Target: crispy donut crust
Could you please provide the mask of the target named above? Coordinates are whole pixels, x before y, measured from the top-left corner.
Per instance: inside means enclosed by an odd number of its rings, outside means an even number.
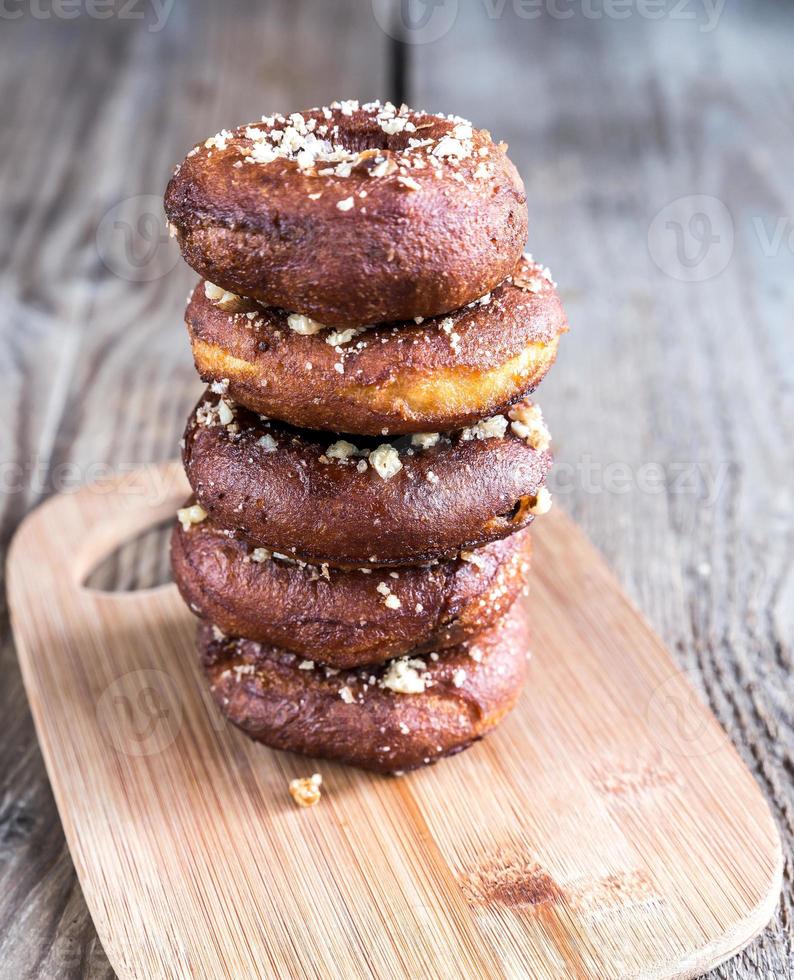
[[[558,294],[543,267],[522,257],[512,276],[493,291],[490,300],[423,323],[381,324],[335,347],[326,342],[329,331],[303,336],[290,329],[285,311],[265,308],[251,300],[240,300],[234,313],[226,312],[207,298],[202,282],[195,288],[185,316],[197,371],[205,382],[228,382],[229,397],[251,409],[298,426],[365,435],[395,434],[456,429],[501,411],[536,388],[556,358],[559,337],[568,327]]]
[[[536,450],[508,429],[503,438],[470,439],[444,437],[428,449],[400,451],[401,469],[386,480],[370,464],[360,472],[355,458],[343,462],[325,455],[334,437],[263,420],[240,405],[234,408],[234,420],[224,425],[214,409],[222,399],[208,392],[190,417],[184,436],[183,459],[188,480],[199,503],[218,526],[241,533],[251,544],[302,559],[336,566],[409,565],[440,559],[505,537],[532,522],[531,508],[552,462],[551,452]]]
[[[378,109],[372,107],[345,114],[341,108],[306,110],[303,123],[340,129],[334,141],[361,156],[349,176],[323,175],[324,163],[303,170],[295,160],[278,157],[267,163],[251,163],[257,143],[245,134],[253,128],[267,136],[291,125],[283,116],[242,127],[198,145],[175,171],[165,194],[165,209],[186,262],[203,277],[231,291],[335,325],[348,326],[437,315],[465,305],[497,286],[514,269],[526,240],[528,221],[524,185],[501,144],[494,144],[487,130],[474,130],[466,143],[472,150],[464,159],[434,154],[460,122],[413,111],[404,116],[416,129],[387,135],[377,120]],[[431,140],[428,146],[411,150],[409,139]],[[380,159],[394,172],[376,176]]]
[[[326,668],[299,669],[301,656],[248,640],[217,638],[211,626],[205,622],[199,628],[199,647],[202,665],[214,699],[225,717],[250,737],[271,747],[334,760],[383,773],[410,770],[463,750],[493,729],[515,705],[525,681],[528,645],[527,613],[518,602],[504,620],[471,642],[448,650],[435,661],[425,658],[427,680],[431,682],[422,693],[406,694],[378,686],[389,665],[361,668],[357,671],[328,673]],[[342,689],[350,692],[343,701]]]
[[[307,659],[343,669],[381,662],[411,652],[432,651],[460,644],[496,622],[507,611],[523,588],[529,569],[531,545],[528,529],[462,557],[429,566],[402,569],[396,578],[368,569],[330,570],[273,559],[252,561],[252,547],[206,521],[187,530],[177,523],[172,534],[171,555],[174,577],[185,601],[198,616],[217,625],[227,635],[241,636],[288,650]],[[395,610],[385,604],[384,584],[401,603]]]

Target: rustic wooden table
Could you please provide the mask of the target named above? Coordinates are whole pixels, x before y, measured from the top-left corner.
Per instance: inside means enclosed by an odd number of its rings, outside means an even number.
[[[184,417],[199,390],[181,323],[182,303],[193,278],[165,234],[158,201],[172,167],[198,138],[276,109],[295,109],[341,97],[396,99],[468,116],[506,140],[528,186],[531,249],[556,272],[574,328],[540,398],[557,440],[556,500],[582,524],[692,677],[766,793],[787,847],[786,890],[775,922],[715,977],[794,977],[792,877],[794,726],[791,671],[794,630],[794,267],[794,208],[791,50],[794,6],[767,2],[539,0],[440,0],[417,7],[401,33],[390,0],[210,2],[40,3],[3,6],[0,51],[2,159],[0,163],[4,428],[0,506],[4,547],[24,514],[46,496],[117,469],[174,456]],[[112,977],[81,895],[38,750],[3,607],[0,769],[0,975],[4,978]],[[161,535],[149,536],[126,548],[96,573],[96,581],[115,589],[161,581],[168,575]]]

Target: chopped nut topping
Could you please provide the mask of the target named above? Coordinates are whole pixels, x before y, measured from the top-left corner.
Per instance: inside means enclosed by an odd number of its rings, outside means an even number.
[[[382,479],[387,480],[391,478],[402,469],[402,463],[399,458],[398,451],[388,444],[382,444],[370,453],[368,459],[370,464]]]
[[[474,565],[481,570],[485,567],[486,563],[483,557],[478,553],[474,551],[460,551],[460,558],[465,561]]]
[[[522,269],[518,274],[513,274],[511,280],[514,285],[523,290],[532,293],[540,292],[549,285],[556,286],[549,268],[535,263],[531,254],[526,253],[523,258],[533,267],[526,271]]]
[[[378,683],[380,687],[389,689],[400,694],[412,694],[423,693],[427,685],[426,663],[422,660],[403,657],[391,661],[386,672]]]
[[[357,455],[359,451],[355,445],[345,440],[339,440],[329,446],[326,452],[327,456],[334,459],[347,460],[349,457]]]
[[[215,394],[225,395],[228,390],[230,382],[229,378],[224,378],[219,381],[212,382],[209,387],[211,392]]]
[[[472,152],[472,146],[470,140],[466,139],[459,139],[448,135],[441,138],[431,151],[432,155],[439,158],[450,157],[461,159],[471,156]]]
[[[388,135],[394,135],[404,131],[413,133],[416,129],[416,125],[409,120],[399,116],[388,118],[379,118],[379,123],[383,131]]]
[[[355,698],[351,689],[347,686],[343,686],[339,691],[339,695],[343,702],[347,704],[351,704],[355,702]]]
[[[267,453],[277,451],[278,445],[274,437],[268,433],[264,433],[257,441],[257,445],[259,446]]]
[[[411,444],[422,449],[430,448],[438,443],[440,437],[440,433],[417,433],[412,435],[411,440]]]
[[[376,588],[376,591],[384,597],[383,600],[385,606],[390,609],[395,610],[401,608],[402,603],[398,597],[392,593],[390,586],[384,581],[381,581]]]
[[[324,341],[331,346],[341,346],[347,344],[364,331],[364,328],[348,328],[348,329],[330,332]]]
[[[218,418],[221,425],[227,426],[233,422],[235,415],[235,409],[233,403],[222,397],[217,404]]]
[[[200,523],[206,519],[208,513],[198,504],[194,504],[187,507],[177,510],[177,517],[184,531],[190,530],[191,526]]]
[[[254,563],[263,563],[272,559],[272,552],[264,548],[258,547],[253,549],[250,558]]]
[[[397,163],[392,157],[377,160],[373,166],[368,170],[369,176],[377,178],[387,176],[396,173],[399,168]]]
[[[339,201],[336,205],[337,209],[344,212],[351,210],[354,206],[354,198],[351,196],[347,198]]]
[[[209,402],[203,402],[197,407],[196,414],[196,420],[199,425],[206,427],[212,427],[219,424],[219,415],[217,406]]]
[[[318,772],[307,778],[297,778],[290,781],[289,786],[289,791],[295,802],[302,807],[310,807],[315,805],[321,800],[321,794],[320,787],[322,783],[322,777]]]
[[[224,130],[205,141],[204,148],[211,157],[213,150],[224,151],[232,144],[239,157],[231,165],[238,168],[246,164],[269,164],[279,160],[292,161],[301,172],[345,179],[358,169],[376,178],[388,177],[398,169],[394,156],[411,168],[424,169],[430,164],[439,176],[447,157],[451,167],[474,153],[474,130],[469,122],[450,116],[436,116],[452,123],[451,131],[438,138],[419,139],[419,130],[432,128],[433,122],[416,123],[408,107],[404,105],[398,109],[391,103],[370,102],[360,106],[354,99],[322,107],[311,119],[297,112],[287,117],[281,114],[262,117],[262,125],[246,126],[239,135]],[[388,136],[408,134],[407,147],[394,150],[369,149],[362,152],[345,146],[340,124],[334,117],[334,112],[348,118],[359,112],[368,114]],[[453,170],[453,178],[464,180],[463,175]],[[479,149],[481,155],[488,155],[488,146]],[[197,146],[187,155],[191,156],[200,151]]]
[[[222,130],[214,136],[207,139],[203,145],[207,148],[216,148],[221,151],[226,150],[228,141],[232,138],[232,133],[226,130]]]
[[[459,668],[453,673],[452,680],[453,685],[457,688],[463,687],[462,686],[466,680],[467,674],[465,670]]]
[[[473,426],[462,431],[461,436],[461,441],[484,440],[492,438],[503,438],[507,429],[508,421],[504,416],[498,415],[480,421]]]
[[[513,407],[508,414],[511,421],[511,430],[536,450],[544,451],[550,448],[551,436],[544,422],[540,407],[532,403],[524,402]]]
[[[217,307],[226,312],[238,312],[245,306],[245,300],[237,294],[226,290],[208,281],[204,281],[204,288],[205,296]]]
[[[287,317],[288,326],[296,333],[303,335],[313,335],[327,328],[324,325],[304,315],[296,313],[292,313]]]
[[[530,498],[530,504],[528,508],[528,512],[533,515],[539,516],[548,513],[552,506],[552,495],[546,487],[541,487],[534,496]]]

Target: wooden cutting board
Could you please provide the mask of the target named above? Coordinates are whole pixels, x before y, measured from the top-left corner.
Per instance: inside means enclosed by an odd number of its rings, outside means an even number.
[[[255,746],[223,721],[206,694],[194,660],[194,622],[172,586],[121,594],[91,592],[81,584],[91,569],[118,545],[173,513],[188,491],[175,463],[53,499],[28,517],[12,544],[8,575],[12,619],[28,696],[71,853],[101,940],[116,972],[123,978],[391,977],[663,978],[697,976],[742,948],[771,918],[781,884],[781,850],[767,806],[729,741],[582,533],[558,509],[537,522],[530,603],[535,628],[529,685],[517,710],[495,734],[458,757],[401,778],[380,777]],[[323,774],[323,801],[311,810],[297,808],[286,790],[291,777]]]

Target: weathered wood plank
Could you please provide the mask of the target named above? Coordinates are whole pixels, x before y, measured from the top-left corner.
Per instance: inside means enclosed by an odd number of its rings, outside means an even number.
[[[688,5],[700,20],[644,19],[633,5],[626,19],[587,18],[582,5],[525,6],[532,19],[518,17],[520,5],[483,3],[461,4],[454,27],[433,44],[412,46],[413,102],[471,117],[507,141],[526,181],[530,205],[530,249],[551,266],[564,292],[573,331],[539,397],[557,442],[556,498],[581,522],[680,659],[741,752],[770,801],[787,845],[786,891],[775,923],[754,945],[714,975],[724,977],[792,976],[794,717],[791,674],[794,633],[794,543],[791,474],[794,469],[794,335],[791,330],[794,188],[789,178],[794,132],[781,121],[791,110],[792,86],[786,53],[794,24],[792,9],[768,4],[726,8],[710,31],[700,5]],[[724,270],[701,281],[683,282],[677,234],[693,260],[707,226],[687,222],[704,212],[718,240],[691,276]],[[676,212],[664,209],[679,198],[687,198]],[[570,17],[554,18],[552,9],[573,11]]]
[[[174,4],[162,30],[151,30],[154,20],[94,19],[84,13],[74,20],[22,18],[2,21],[0,72],[4,103],[0,126],[4,150],[0,164],[0,290],[3,303],[3,491],[0,500],[0,544],[4,548],[24,512],[48,494],[107,472],[174,456],[187,410],[202,388],[193,371],[182,323],[182,302],[194,278],[166,238],[159,202],[172,167],[200,137],[275,109],[304,107],[336,97],[386,97],[386,39],[372,20],[358,18],[348,0],[329,0],[320,5],[292,1],[203,3]],[[0,975],[11,979],[112,976],[86,911],[63,838],[26,706],[3,602],[0,702],[5,734],[0,749]],[[123,588],[163,578],[162,550],[154,537],[107,570],[104,585]]]
[[[700,31],[705,21],[590,18],[520,19],[513,6],[477,1],[461,6],[455,26],[440,42],[410,49],[415,102],[470,115],[508,140],[528,182],[533,218],[532,247],[558,274],[575,328],[541,398],[558,438],[557,497],[586,527],[693,676],[761,781],[791,841],[793,747],[790,682],[794,605],[791,474],[793,368],[790,157],[792,84],[787,75],[792,13],[768,3],[723,11],[713,31]],[[198,390],[179,323],[190,276],[165,243],[152,251],[165,276],[136,283],[113,273],[134,275],[149,242],[141,234],[125,273],[123,228],[98,255],[95,231],[105,213],[125,197],[160,194],[169,168],[199,135],[268,110],[346,96],[386,95],[386,39],[363,6],[337,0],[320,5],[282,1],[266,5],[176,5],[163,31],[120,20],[6,21],[0,41],[4,101],[0,182],[0,294],[4,301],[4,459],[6,465],[0,511],[3,544],[27,508],[59,485],[92,477],[93,462],[123,466],[172,455],[186,408]],[[21,692],[4,607],[0,704],[7,731],[0,755],[0,970],[10,976],[108,976],[74,881]],[[649,257],[647,233],[655,214],[672,200],[696,193],[723,199],[734,221],[734,257],[720,277],[683,284],[663,274]],[[773,930],[720,976],[784,975],[790,966],[791,897]],[[110,583],[128,585],[132,566],[153,553],[145,549],[110,571]],[[661,233],[662,262],[676,267],[674,241]]]

